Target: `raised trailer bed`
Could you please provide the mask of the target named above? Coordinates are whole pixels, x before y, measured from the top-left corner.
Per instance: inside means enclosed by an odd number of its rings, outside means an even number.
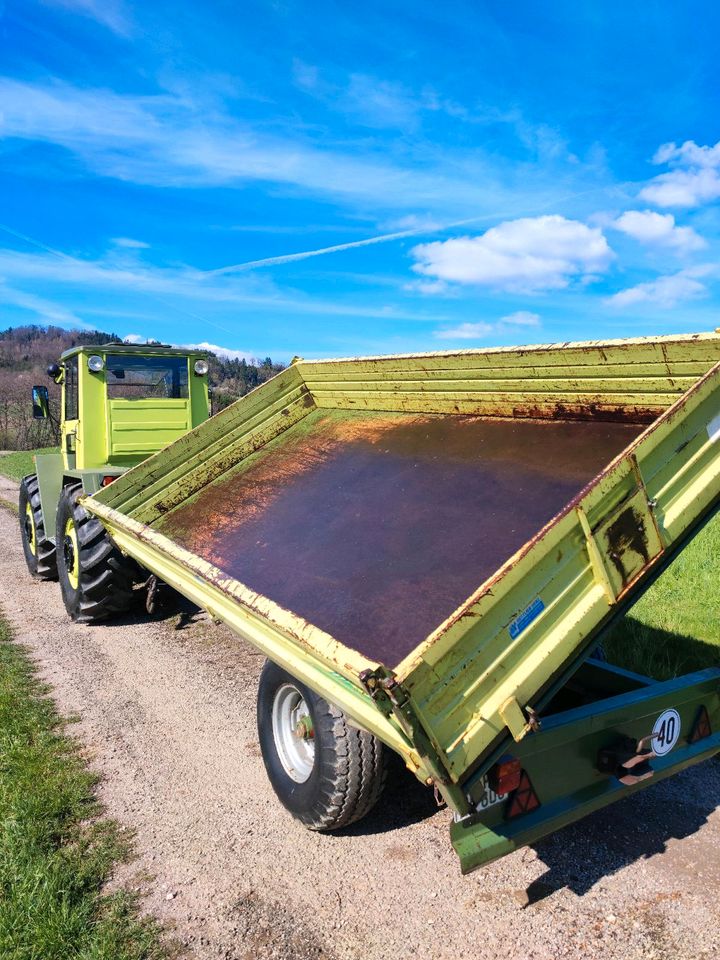
[[[661,685],[587,659],[607,625],[627,608],[717,507],[720,491],[720,335],[706,335],[334,361],[301,361],[84,502],[122,550],[261,649],[275,665],[264,672],[260,695],[260,736],[268,772],[282,801],[308,825],[324,829],[341,826],[367,811],[381,789],[383,744],[398,752],[418,778],[433,785],[456,814],[452,834],[464,870],[471,869],[646,784],[720,750],[720,668]]]

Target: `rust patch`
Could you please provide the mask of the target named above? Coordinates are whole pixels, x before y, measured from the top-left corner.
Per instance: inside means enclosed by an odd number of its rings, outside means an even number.
[[[534,535],[643,430],[639,425],[526,420],[514,421],[452,415],[366,414],[346,412],[342,417],[314,413],[258,454],[250,466],[229,473],[156,522],[157,529],[193,553],[371,659],[394,666]]]
[[[569,405],[558,402],[550,407],[534,404],[515,405],[512,411],[513,418],[526,418],[543,420],[587,421],[649,425],[665,410],[666,406],[647,407],[609,406],[603,403],[601,396],[596,402],[591,401]]]
[[[622,581],[623,587],[627,586],[629,578],[623,559],[626,552],[630,549],[642,557],[646,566],[650,561],[647,534],[642,516],[630,506],[608,527],[606,534],[609,548],[608,554]]]

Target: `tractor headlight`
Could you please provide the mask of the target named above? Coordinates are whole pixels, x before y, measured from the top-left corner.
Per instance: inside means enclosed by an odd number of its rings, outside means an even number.
[[[91,372],[96,373],[100,372],[104,367],[104,361],[102,357],[98,355],[91,355],[88,359],[88,368]]]
[[[194,370],[195,374],[199,376],[203,376],[207,374],[209,368],[208,363],[205,359],[200,359],[195,361],[194,366]]]

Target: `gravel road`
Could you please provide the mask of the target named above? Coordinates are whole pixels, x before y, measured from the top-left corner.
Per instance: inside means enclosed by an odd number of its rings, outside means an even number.
[[[0,475],[0,499],[4,499],[13,503],[17,503],[19,491],[19,484],[1,474]]]
[[[111,815],[135,831],[138,856],[115,880],[148,891],[144,902],[194,958],[269,958],[347,960],[473,958],[477,960],[580,958],[714,958],[720,954],[720,763],[712,761],[624,801],[543,842],[463,878],[448,839],[449,813],[435,808],[431,795],[400,768],[394,771],[383,800],[368,820],[336,836],[307,833],[278,805],[266,779],[255,736],[255,690],[262,657],[188,607],[154,622],[138,618],[99,627],[76,626],[66,619],[56,584],[33,582],[26,573],[14,516],[0,509],[0,604],[20,640],[30,648],[63,713],[80,717],[72,727],[102,778],[100,793]]]

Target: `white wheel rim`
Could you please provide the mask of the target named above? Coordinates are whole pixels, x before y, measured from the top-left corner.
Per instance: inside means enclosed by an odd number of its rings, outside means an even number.
[[[284,684],[276,690],[272,712],[272,727],[274,740],[278,755],[285,771],[291,779],[298,783],[305,783],[309,778],[315,765],[315,743],[311,716],[306,702],[300,691],[292,684]]]

